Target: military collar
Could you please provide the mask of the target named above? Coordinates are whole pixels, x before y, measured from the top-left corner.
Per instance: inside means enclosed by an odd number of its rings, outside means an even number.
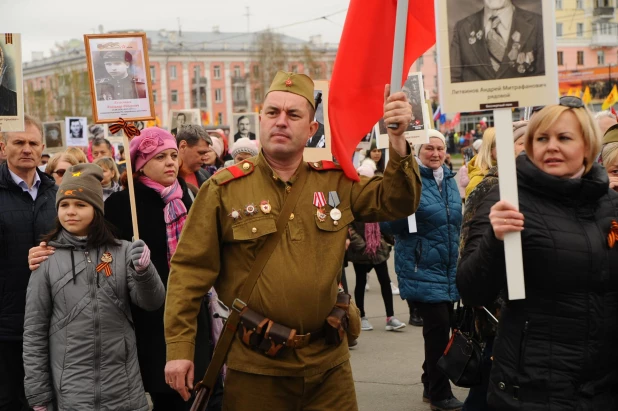
[[[268,163],[264,156],[261,148],[254,165],[268,178],[276,182],[279,182],[287,186],[289,185],[293,185],[298,179],[301,169],[307,168],[307,164],[305,161],[301,161],[301,163],[290,179],[286,182],[281,179]]]

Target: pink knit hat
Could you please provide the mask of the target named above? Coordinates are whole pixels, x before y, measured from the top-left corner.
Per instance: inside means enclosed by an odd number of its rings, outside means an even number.
[[[222,157],[224,148],[224,145],[221,139],[217,137],[214,136],[211,138],[212,142],[212,146],[214,150],[217,155],[217,157]]]
[[[135,137],[131,140],[129,149],[132,166],[134,172],[143,168],[145,164],[153,158],[159,153],[168,149],[173,149],[178,150],[176,140],[172,134],[162,128],[154,127],[150,127],[142,130],[140,135]]]

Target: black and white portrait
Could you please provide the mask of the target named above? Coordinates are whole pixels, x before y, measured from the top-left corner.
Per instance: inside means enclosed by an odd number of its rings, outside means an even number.
[[[450,43],[450,71],[451,83],[457,83],[501,79],[541,76],[545,75],[546,67],[543,28],[543,2],[536,0],[446,0]]]
[[[306,144],[306,147],[317,148],[326,148],[326,137],[324,123],[323,96],[322,90],[317,90],[317,88],[314,92],[314,99],[318,104],[316,108],[315,115],[315,120],[318,124],[318,128],[314,135],[310,137]]]
[[[421,95],[420,76],[413,75],[408,77],[402,88],[402,90],[406,95],[411,106],[412,110],[412,119],[407,131],[418,131],[424,129],[423,106],[425,103],[424,96]]]
[[[53,153],[51,152],[62,151],[65,146],[64,139],[64,122],[60,121],[56,121],[50,122],[43,123],[43,127],[44,139],[46,148],[46,152]]]
[[[88,133],[87,118],[83,117],[65,117],[65,122],[66,138],[67,146],[86,146],[88,143],[87,139]]]
[[[123,50],[106,50],[93,54],[93,62],[95,66],[95,77],[97,100],[115,100],[138,99],[147,98],[146,80],[143,76],[143,71],[134,59],[134,55],[138,53],[137,51],[131,52]]]
[[[232,122],[233,142],[235,142],[241,138],[247,138],[251,140],[256,140],[257,136],[258,122],[258,117],[256,113],[233,113],[232,116]]]
[[[180,128],[186,125],[200,125],[200,114],[199,110],[194,109],[192,110],[171,110],[169,123],[170,131],[172,135],[176,136]]]
[[[0,132],[19,131],[24,131],[24,107],[23,84],[21,45],[21,35],[13,33],[0,33]]]
[[[0,43],[0,116],[17,116],[17,96],[15,84],[15,79],[13,73],[12,61],[9,61],[9,58],[3,50],[8,45]]]

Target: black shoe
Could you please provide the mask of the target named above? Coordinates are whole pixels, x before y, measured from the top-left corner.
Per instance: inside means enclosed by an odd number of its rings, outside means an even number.
[[[423,320],[419,314],[418,309],[414,308],[416,309],[413,309],[411,316],[410,314],[409,324],[414,326],[421,327],[423,326]]]
[[[464,404],[455,397],[453,396],[447,399],[430,403],[431,410],[436,411],[460,411]]]
[[[350,348],[354,347],[358,344],[358,340],[357,339],[353,340],[348,339],[348,347]]]
[[[424,388],[422,397],[422,401],[425,403],[430,403],[431,401],[429,397],[428,392],[426,388]]]

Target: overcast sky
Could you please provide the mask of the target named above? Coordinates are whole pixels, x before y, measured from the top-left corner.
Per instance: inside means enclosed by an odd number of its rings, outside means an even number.
[[[132,29],[153,30],[178,30],[178,24],[185,31],[211,31],[213,27],[218,25],[221,32],[247,32],[246,6],[250,7],[250,31],[256,31],[271,28],[276,28],[329,15],[328,19],[299,24],[277,30],[281,33],[307,40],[313,35],[321,34],[324,42],[339,42],[349,0],[141,0],[0,0],[0,32],[22,33],[23,61],[29,61],[33,51],[43,51],[47,57],[55,43],[77,38],[82,39],[83,34],[98,32],[98,26],[103,26],[104,31]]]

